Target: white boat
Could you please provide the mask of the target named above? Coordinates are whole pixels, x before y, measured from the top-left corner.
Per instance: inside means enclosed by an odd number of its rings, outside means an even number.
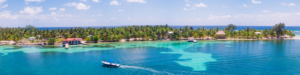
[[[197,40],[193,40],[194,44],[195,43],[199,42]]]
[[[67,44],[65,44],[65,49],[68,49],[69,47],[69,45]]]
[[[117,68],[121,66],[120,64],[117,64],[112,61],[113,60],[110,60],[106,61],[102,61],[103,65],[103,66],[112,67],[116,67]]]

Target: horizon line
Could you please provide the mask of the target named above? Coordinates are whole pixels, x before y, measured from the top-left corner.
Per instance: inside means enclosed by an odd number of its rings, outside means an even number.
[[[101,27],[107,27],[118,26],[122,27],[123,26],[148,26],[146,25],[99,25],[100,28]],[[228,26],[226,25],[167,25],[170,26]],[[98,26],[58,26],[61,27],[98,27]],[[235,25],[238,26],[275,26],[273,25]],[[299,25],[285,25],[288,26],[297,26]],[[48,26],[37,26],[38,27],[50,27]],[[161,25],[148,25],[151,26],[159,26]],[[55,27],[56,26],[49,26],[51,27]],[[35,27],[37,27],[33,25],[32,25],[30,25]],[[17,27],[21,27],[23,26],[19,26]],[[28,25],[24,26],[25,27]],[[166,26],[164,25],[163,25],[162,26]],[[300,27],[300,25],[298,26]],[[1,25],[0,27],[2,27]],[[15,27],[14,25],[13,27]]]

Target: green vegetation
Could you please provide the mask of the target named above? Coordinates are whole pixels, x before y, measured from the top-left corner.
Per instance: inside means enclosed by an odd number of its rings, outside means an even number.
[[[48,43],[50,45],[54,45],[56,41],[56,39],[54,38],[49,38]]]
[[[275,32],[277,34],[277,38],[279,38],[279,36],[284,34],[283,30],[284,31],[283,29],[285,28],[285,24],[284,23],[280,23],[278,24],[277,24],[272,28]]]
[[[93,40],[96,44],[99,40],[99,37],[95,36],[94,35]]]
[[[184,28],[174,28],[167,26],[169,25],[148,26],[150,25],[144,26],[128,26],[113,28],[115,27],[105,28],[107,27],[93,28],[86,28],[86,29],[79,27],[80,28],[58,29],[50,30],[48,29],[44,30],[40,30],[30,25],[23,28],[17,27],[19,28],[4,28],[0,27],[0,40],[12,40],[18,42],[23,42],[20,40],[27,39],[30,37],[36,37],[35,41],[39,42],[43,40],[48,39],[48,44],[53,44],[57,41],[54,39],[59,39],[58,42],[59,42],[64,38],[81,38],[87,41],[93,41],[98,42],[99,40],[106,41],[119,41],[120,39],[124,39],[129,40],[133,38],[136,40],[163,40],[167,38],[174,40],[187,39],[185,38],[192,37],[197,38],[204,39],[208,37],[214,38],[218,38],[215,35],[219,30],[224,30],[225,33],[227,38],[240,39],[257,39],[279,37],[284,35],[295,36],[295,34],[290,30],[285,29],[285,25],[284,23],[280,23],[278,24],[277,24],[271,29],[258,30],[249,28],[249,27],[243,30],[235,30],[237,29],[236,25],[230,24],[226,27],[223,29],[220,27],[208,29],[204,28],[205,27],[201,28],[195,29],[192,27],[185,26]],[[255,32],[260,32],[263,34],[259,35],[255,34]]]
[[[232,24],[230,24],[224,29],[228,31],[232,31],[238,28],[237,27],[237,26]]]
[[[283,23],[278,23],[280,24],[276,24],[272,29],[267,29],[261,30],[251,29],[248,27],[244,30],[233,31],[232,28],[233,28],[232,25],[227,25],[229,26],[225,28],[225,32],[227,36],[227,37],[232,38],[237,38],[252,39],[257,38],[255,39],[264,38],[262,37],[266,38],[270,38],[275,37],[279,38],[279,37],[284,35],[293,36],[291,37],[295,36],[294,32],[293,34],[291,30],[283,29],[285,28],[285,24]],[[255,34],[255,32],[260,32],[263,34],[259,35]],[[226,30],[229,28],[230,28],[230,30]]]

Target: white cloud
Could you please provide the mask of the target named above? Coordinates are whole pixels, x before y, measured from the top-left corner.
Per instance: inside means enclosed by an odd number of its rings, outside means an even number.
[[[117,18],[109,18],[112,20],[117,20]]]
[[[59,11],[65,11],[65,8],[60,8]]]
[[[241,6],[238,7],[250,7],[248,5],[244,4]]]
[[[228,6],[221,6],[225,8]]]
[[[102,14],[98,14],[96,15],[92,15],[93,17],[98,16],[102,16]]]
[[[206,7],[208,6],[202,3],[199,4],[195,4],[195,7]]]
[[[110,2],[110,5],[119,5],[118,1],[112,0],[114,1]]]
[[[297,5],[293,3],[289,3],[291,4],[288,4],[288,6],[295,6]]]
[[[243,14],[225,15],[219,15],[221,16],[215,15],[210,15],[206,18],[200,21],[204,24],[215,24],[215,25],[220,24],[224,24],[231,23],[245,25],[249,24],[256,25],[275,25],[273,24],[282,22],[286,23],[288,25],[299,25],[300,23],[298,22],[300,19],[300,14],[299,11],[297,15],[297,13],[277,13],[259,14]],[[219,21],[216,23],[215,22],[215,21]]]
[[[92,1],[97,3],[101,1],[98,0],[92,0]]]
[[[70,3],[64,4],[64,6],[69,6],[67,7],[76,6],[79,4],[77,3],[74,2]]]
[[[51,12],[51,15],[56,15],[56,12]]]
[[[4,3],[6,0],[0,0],[0,4]]]
[[[190,5],[191,4],[187,4],[185,5],[189,7]]]
[[[50,7],[52,8],[49,8],[49,10],[56,10],[58,8],[54,7]]]
[[[79,10],[88,10],[91,6],[83,4],[84,3],[80,3],[75,7]]]
[[[215,19],[213,20],[220,19],[225,19],[233,17],[230,15],[219,16],[209,15],[210,16],[206,19]]]
[[[186,0],[184,1],[186,2],[190,2],[192,1]]]
[[[296,6],[296,4],[292,3],[287,4],[283,2],[282,4],[281,2],[281,5],[285,5],[292,6]]]
[[[82,1],[86,2],[88,0],[79,0]]]
[[[146,1],[142,0],[127,0],[127,2],[135,2],[142,3],[146,3]]]
[[[1,6],[1,8],[5,8],[8,7],[8,4]]]
[[[260,1],[258,1],[252,0],[252,3],[259,4],[263,3]]]
[[[118,10],[119,12],[123,12],[123,10]]]
[[[20,13],[24,13],[31,14],[32,15],[37,14],[41,12],[43,12],[42,7],[25,7],[24,10],[20,11]]]
[[[127,19],[132,19],[129,17],[127,17]]]
[[[192,21],[196,21],[203,20],[202,18],[189,18],[188,20]],[[177,18],[177,20],[182,20],[179,18]]]
[[[13,15],[9,14],[12,12],[10,11],[2,11],[4,12],[0,12],[0,18],[9,19],[14,19],[14,20],[18,18],[18,16],[17,15]]]
[[[89,20],[80,20],[83,22],[95,22],[95,20],[91,19],[87,19]]]
[[[182,9],[185,10],[185,11],[190,10],[186,8]]]
[[[91,6],[83,4],[84,3],[77,3],[74,2],[70,3],[64,4],[64,6],[69,6],[70,7],[75,6],[77,8],[75,9],[82,10],[88,10]]]
[[[28,2],[42,2],[46,0],[25,0],[26,4],[28,4]]]
[[[38,22],[42,22],[46,24],[50,24],[48,25],[53,26],[53,24],[60,24],[74,23],[75,21],[76,20],[80,20],[83,18],[77,18],[77,16],[75,16],[68,14],[58,14],[57,12],[53,12],[46,14],[37,14],[33,15],[23,14],[21,14],[26,12],[24,11],[21,13],[15,13],[15,15],[13,15],[12,16],[11,11],[2,11],[4,12],[0,12],[0,19],[1,19],[0,23],[2,24],[6,24],[7,28],[8,27],[20,26],[20,24],[36,24]],[[77,22],[79,21],[76,21],[76,23]],[[32,8],[34,8],[33,6]],[[34,18],[34,22],[33,20]],[[58,26],[60,25],[56,25]]]
[[[265,10],[261,11],[267,13],[271,11]]]

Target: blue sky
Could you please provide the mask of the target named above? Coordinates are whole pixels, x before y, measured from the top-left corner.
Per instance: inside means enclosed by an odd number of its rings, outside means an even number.
[[[23,27],[27,25],[33,25],[37,27],[61,27],[80,26],[84,27],[89,26],[108,26],[131,25],[163,25],[167,24],[172,25],[204,25],[209,26],[233,24],[240,26],[272,26],[277,23],[283,22],[288,26],[300,26],[300,4],[300,0],[0,0],[0,23],[2,27],[16,27],[20,26]]]

